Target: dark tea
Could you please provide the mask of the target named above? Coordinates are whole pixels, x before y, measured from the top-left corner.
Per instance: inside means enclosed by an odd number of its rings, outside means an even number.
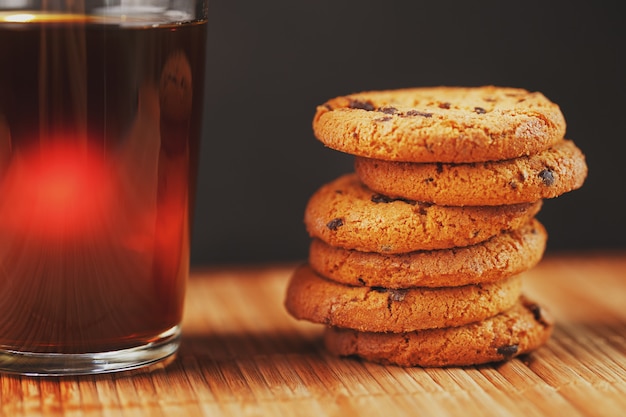
[[[206,22],[183,23],[153,22],[149,16],[94,16],[17,12],[0,14],[0,349],[7,351],[76,354],[130,349],[172,337],[178,333],[188,272],[190,213],[194,191],[201,122]]]

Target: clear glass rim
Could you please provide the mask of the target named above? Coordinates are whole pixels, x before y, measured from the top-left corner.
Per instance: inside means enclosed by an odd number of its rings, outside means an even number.
[[[62,4],[52,8],[34,7],[29,0],[24,0],[21,4],[14,2],[4,6],[0,3],[0,24],[40,22],[51,21],[55,19],[60,19],[64,21],[77,21],[81,18],[94,23],[104,23],[111,22],[120,23],[126,26],[137,26],[149,24],[153,25],[160,24],[175,24],[196,22],[200,23],[206,21],[208,17],[208,2],[204,0],[191,0],[175,2],[175,6],[170,8],[170,3],[156,0],[149,0],[129,2],[117,2],[117,4],[106,2],[94,2],[88,3],[90,7],[85,7],[85,2],[70,2],[67,7]]]

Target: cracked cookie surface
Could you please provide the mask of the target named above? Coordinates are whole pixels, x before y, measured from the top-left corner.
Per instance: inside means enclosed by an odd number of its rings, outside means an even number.
[[[425,329],[458,326],[482,320],[495,315],[511,307],[521,295],[521,275],[516,275],[493,283],[470,285],[456,287],[391,289],[379,287],[349,286],[329,280],[317,274],[307,265],[302,265],[296,269],[289,282],[285,300],[285,308],[295,318],[323,324],[362,331],[399,333]]]
[[[313,130],[316,138],[330,148],[354,155],[385,160],[412,162],[472,162],[507,159],[533,154],[548,148],[565,136],[566,123],[560,108],[540,93],[517,88],[491,86],[473,87],[447,87],[443,86],[362,92],[334,98],[317,107],[313,122]]]

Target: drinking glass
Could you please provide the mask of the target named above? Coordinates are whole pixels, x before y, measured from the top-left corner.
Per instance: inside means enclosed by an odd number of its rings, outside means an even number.
[[[189,263],[190,228],[201,127],[207,10],[206,0],[10,0],[0,2],[0,372],[34,375],[90,374],[137,368],[166,358],[177,351]]]

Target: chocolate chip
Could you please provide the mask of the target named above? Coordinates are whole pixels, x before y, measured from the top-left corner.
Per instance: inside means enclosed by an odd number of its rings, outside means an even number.
[[[548,327],[552,324],[546,320],[543,315],[540,306],[535,303],[527,301],[523,305],[533,314],[533,318],[540,324],[545,327]]]
[[[442,102],[444,103],[439,103],[438,107],[442,109],[450,109],[451,105],[451,103],[447,102]]]
[[[544,326],[548,326],[550,325],[545,319],[542,314],[542,310],[541,310],[540,306],[534,303],[529,303],[525,305],[533,315],[533,316],[536,321]]]
[[[485,114],[486,112],[486,110],[484,108],[480,107],[474,107],[474,112],[478,114]]]
[[[356,109],[360,109],[368,111],[374,111],[375,107],[371,101],[366,101],[354,100],[354,99],[349,101],[349,108]]]
[[[327,223],[326,225],[328,229],[333,230],[333,231],[336,230],[344,224],[342,218],[335,218]]]
[[[415,201],[401,198],[392,198],[382,194],[376,194],[371,197],[371,201],[374,203],[390,203],[396,201],[401,201],[411,205],[415,205],[416,203]]]
[[[544,185],[549,186],[553,185],[555,181],[554,174],[552,170],[548,168],[547,168],[543,170],[538,174],[542,181]]]
[[[517,345],[505,345],[507,346],[502,346],[497,348],[497,353],[500,355],[504,356],[504,358],[509,359],[515,356],[519,350],[519,346]]]
[[[358,277],[357,279],[360,284],[364,286],[366,285],[366,281],[361,277]]]
[[[434,182],[434,178],[430,177],[429,177],[425,179],[424,180],[425,183],[430,183]]]
[[[431,113],[423,112],[416,110],[411,110],[406,113],[407,116],[421,116],[427,118],[433,117],[432,116],[433,114]]]
[[[392,107],[381,107],[383,108],[379,108],[377,111],[387,114],[391,114],[391,115],[399,113],[398,112],[398,110],[396,108]]]

